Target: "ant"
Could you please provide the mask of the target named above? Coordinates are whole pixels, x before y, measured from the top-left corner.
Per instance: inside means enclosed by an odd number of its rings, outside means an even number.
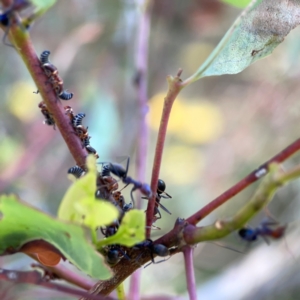
[[[80,167],[76,165],[77,166],[74,166],[70,168],[69,168],[67,173],[70,174],[74,175],[75,177],[75,178],[79,179],[80,177],[84,176],[86,172]]]
[[[38,106],[41,110],[41,113],[44,115],[45,119],[43,122],[44,124],[49,126],[53,126],[54,130],[55,128],[55,122],[53,118],[47,108],[46,104],[43,101],[39,103]]]
[[[150,251],[151,261],[151,263],[149,264],[146,265],[145,268],[151,264],[152,263],[155,264],[161,263],[161,262],[165,261],[165,259],[155,262],[154,258],[154,254],[155,255],[162,257],[165,257],[170,255],[170,253],[169,249],[165,246],[161,244],[154,244],[154,242],[150,239],[148,239],[144,241],[133,246],[135,247],[132,248],[137,248],[143,250]],[[136,259],[137,262],[143,253],[141,253]]]
[[[63,85],[63,81],[61,77],[59,75],[57,67],[52,64],[49,60],[49,55],[52,53],[48,50],[44,50],[41,54],[40,57],[40,61],[47,77],[49,77],[49,81],[51,82],[53,88],[60,99],[64,100],[68,100],[72,99],[74,93],[70,93],[66,90],[64,90]]]
[[[157,191],[156,198],[155,206],[153,216],[154,222],[153,220],[153,224],[156,220],[161,219],[161,214],[158,208],[159,207],[160,207],[166,212],[171,215],[171,212],[164,206],[160,203],[161,198],[168,199],[172,198],[169,194],[165,192],[166,186],[165,182],[161,179],[158,179]],[[148,199],[147,197],[143,197],[141,198],[149,200]],[[158,213],[158,217],[156,216]]]
[[[117,244],[113,245],[108,246],[108,251],[106,251],[106,258],[105,256],[106,262],[110,265],[115,265],[124,257],[128,260],[130,260],[129,256],[125,253],[127,252],[122,249],[123,247]]]
[[[105,163],[107,164],[102,163],[103,165],[102,170],[102,174],[103,172],[107,175],[105,176],[110,176],[110,173],[112,173],[116,176],[120,178],[125,185],[125,187],[129,185],[129,184],[133,184],[133,187],[130,193],[133,206],[135,202],[133,196],[133,192],[138,189],[148,198],[152,197],[152,192],[150,187],[148,184],[139,182],[128,176],[127,175],[128,170],[129,166],[129,157],[127,161],[126,169],[124,169],[121,165],[114,163]]]
[[[277,226],[276,228],[272,228],[269,226],[273,226],[278,224],[277,222],[271,221],[263,221],[259,227],[255,228],[241,228],[238,232],[239,236],[243,239],[249,242],[252,242],[256,240],[260,236],[265,240],[268,245],[269,243],[267,237],[269,237],[273,239],[277,239],[281,238],[284,234],[287,226],[286,225],[282,226]]]

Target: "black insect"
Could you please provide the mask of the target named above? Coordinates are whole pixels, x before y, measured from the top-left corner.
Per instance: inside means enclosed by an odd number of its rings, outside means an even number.
[[[135,202],[133,196],[133,192],[138,189],[140,190],[142,194],[149,198],[152,196],[152,192],[150,187],[148,184],[139,182],[128,176],[127,175],[129,164],[129,157],[127,161],[126,169],[122,166],[118,164],[114,163],[108,163],[104,164],[102,168],[102,173],[104,169],[104,171],[107,175],[105,176],[109,176],[110,174],[111,173],[120,178],[122,181],[126,186],[125,187],[130,184],[134,185],[133,186],[133,187],[130,194],[133,205],[133,207]]]
[[[154,264],[160,263],[164,261],[166,260],[164,259],[156,262],[154,259],[155,256],[166,257],[170,255],[170,253],[169,249],[165,246],[161,244],[154,244],[154,242],[150,239],[148,239],[144,241],[133,246],[135,247],[132,248],[137,248],[141,250],[149,251],[150,253],[151,258],[151,262]],[[141,253],[136,259],[137,263],[143,253]],[[146,268],[149,264],[145,266]]]
[[[268,245],[269,243],[267,237],[269,237],[273,239],[277,239],[281,238],[284,234],[287,226],[286,225],[282,226],[278,226],[273,228],[271,227],[278,224],[277,222],[269,221],[263,221],[260,226],[256,228],[243,228],[238,231],[239,236],[243,239],[249,242],[252,242],[256,240],[260,236],[265,240]]]
[[[86,172],[80,167],[76,165],[77,166],[74,166],[67,170],[69,171],[66,173],[74,175],[77,179],[85,175]]]
[[[73,93],[71,93],[66,90],[63,91],[59,94],[58,95],[60,99],[64,100],[68,100],[72,99],[73,95]]]
[[[78,126],[82,125],[82,121],[85,116],[86,116],[85,113],[78,113],[78,114],[74,116],[72,121],[73,127],[78,127]]]
[[[45,120],[43,122],[44,124],[49,126],[53,126],[54,130],[55,128],[55,122],[52,116],[48,110],[48,109],[45,103],[43,101],[39,103],[38,107],[40,108],[41,112],[45,118]]]
[[[49,60],[50,51],[48,50],[44,50],[40,56],[40,61],[44,70],[45,74],[49,79],[50,84],[51,83],[54,90],[60,99],[64,100],[68,100],[72,99],[73,95],[73,93],[71,93],[64,89],[63,81],[58,72],[58,71],[57,67],[52,64]]]
[[[106,254],[106,262],[110,265],[115,265],[124,257],[129,260],[131,260],[130,259],[126,253],[127,252],[123,250],[122,246],[115,244],[117,245],[113,245],[109,246],[109,248]]]
[[[156,200],[154,209],[153,218],[153,223],[158,219],[162,218],[161,217],[161,214],[158,207],[160,207],[166,212],[171,215],[171,212],[164,206],[160,203],[161,198],[169,199],[172,198],[169,194],[165,192],[166,186],[165,182],[161,179],[158,179],[157,192],[156,196]],[[149,200],[148,199],[147,197],[143,197],[141,198]]]
[[[42,65],[46,64],[50,64],[49,57],[49,55],[52,53],[48,50],[44,50],[41,54],[40,57],[40,61],[42,64]]]
[[[97,159],[99,158],[99,156],[96,150],[91,146],[89,141],[91,137],[89,136],[87,137],[83,140],[83,142],[84,146],[88,153],[90,154],[94,154]]]
[[[104,164],[102,167],[101,174],[102,177],[106,176],[110,176],[110,168],[108,164]]]

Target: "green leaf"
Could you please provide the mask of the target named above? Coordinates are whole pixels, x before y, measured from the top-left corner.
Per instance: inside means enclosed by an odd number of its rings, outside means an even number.
[[[221,1],[232,5],[238,7],[243,8],[247,6],[251,1],[252,0],[223,0]]]
[[[231,74],[237,74],[256,61],[270,54],[284,39],[289,32],[300,23],[300,1],[262,0],[256,0],[251,3],[227,32],[219,44],[208,58],[198,70],[189,78],[185,81],[186,85],[203,77],[216,75]]]
[[[104,246],[112,244],[118,244],[130,247],[134,246],[136,244],[145,240],[145,213],[139,210],[131,210],[126,213],[118,230],[114,235],[102,240],[97,243],[97,249],[101,248]]]
[[[5,254],[9,251],[13,250],[17,251],[22,246],[28,242],[38,240],[43,240],[49,243],[59,250],[61,254],[82,271],[95,278],[102,279],[107,279],[111,275],[104,263],[102,258],[94,248],[87,240],[87,230],[78,225],[66,223],[55,219],[19,200],[13,195],[4,195],[0,197],[0,254]]]
[[[95,198],[96,184],[96,169],[95,164],[96,158],[91,154],[87,159],[88,172],[84,176],[77,180],[73,184],[66,193],[60,205],[58,212],[58,217],[63,220],[80,222],[94,230],[98,226],[108,225],[118,218],[118,211],[110,202],[98,200]]]
[[[36,6],[37,9],[40,9],[47,10],[55,4],[57,0],[30,0],[31,3],[35,6]]]

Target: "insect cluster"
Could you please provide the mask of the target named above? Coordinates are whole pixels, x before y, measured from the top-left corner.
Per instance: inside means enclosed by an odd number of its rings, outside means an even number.
[[[129,160],[128,158],[126,168],[118,164],[109,162],[105,163],[101,163],[101,170],[97,175],[96,187],[95,195],[96,199],[100,199],[109,201],[118,208],[119,212],[120,212],[118,220],[117,220],[108,226],[99,228],[101,232],[105,237],[109,237],[115,234],[118,230],[124,216],[127,212],[134,208],[135,204],[133,193],[136,190],[140,190],[145,197],[142,197],[146,199],[151,198],[152,194],[149,184],[142,183],[128,176],[127,175],[129,164]],[[134,251],[138,250],[141,254],[136,258],[136,262],[142,254],[146,252],[150,253],[152,262],[155,263],[154,259],[154,255],[163,256],[163,257],[169,255],[169,251],[168,248],[160,244],[156,245],[151,240],[147,240],[136,245],[130,249]],[[107,246],[103,250],[107,263],[114,265],[118,263],[123,257],[128,260],[130,259],[128,252],[129,249],[123,246],[116,244]],[[170,214],[171,214],[167,209],[160,204],[160,198],[171,198],[171,196],[164,192],[166,186],[163,180],[160,179],[158,183],[158,189],[156,195],[156,204],[153,219],[153,223],[161,217],[158,207],[160,206]],[[78,166],[74,166],[68,170],[68,174],[73,174],[77,179],[85,175],[86,171]],[[130,194],[131,202],[127,204],[121,191],[129,185],[133,185]],[[125,185],[120,191],[119,186],[118,179],[122,181]]]

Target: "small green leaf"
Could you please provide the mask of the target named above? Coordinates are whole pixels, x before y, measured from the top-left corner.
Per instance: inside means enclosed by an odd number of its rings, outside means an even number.
[[[30,0],[31,3],[35,6],[36,6],[37,9],[40,9],[47,10],[55,4],[57,0]]]
[[[284,39],[287,34],[300,23],[300,1],[263,0],[257,0],[250,3],[250,4],[227,32],[219,44],[208,58],[192,76],[185,81],[185,83],[190,83],[203,77],[216,75],[231,74],[237,74],[256,61],[270,54]]]
[[[91,154],[87,159],[88,172],[82,177],[73,183],[71,187],[67,191],[60,205],[58,212],[58,217],[64,220],[80,222],[94,230],[98,226],[108,225],[118,218],[118,210],[113,205],[108,202],[95,199],[96,183],[96,176],[95,157]]]
[[[106,245],[114,244],[118,244],[130,247],[134,246],[136,244],[145,240],[145,213],[139,210],[131,210],[126,213],[118,230],[114,235],[102,240],[97,243],[97,249],[101,248]]]
[[[88,230],[78,225],[66,223],[55,219],[19,200],[13,195],[4,195],[0,197],[0,255],[6,254],[7,252],[12,250],[17,251],[25,244],[31,241],[39,240],[43,240],[49,243],[59,250],[61,254],[82,271],[95,278],[102,279],[107,279],[111,275],[104,263],[102,258],[96,251],[93,246],[87,240],[88,234]]]
[[[252,0],[223,0],[221,1],[232,5],[238,7],[243,8],[247,6],[251,1]]]

